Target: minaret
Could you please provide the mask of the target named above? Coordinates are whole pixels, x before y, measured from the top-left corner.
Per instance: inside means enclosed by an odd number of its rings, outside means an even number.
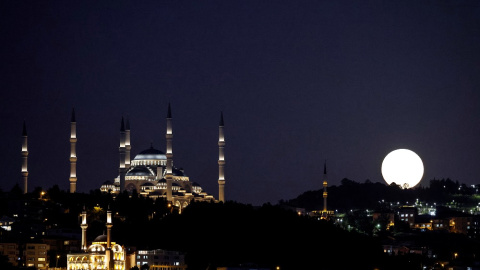
[[[324,167],[323,185],[323,192],[324,204],[324,208],[323,210],[326,214],[327,208],[327,173],[326,166],[326,162],[325,160]]]
[[[119,167],[120,187],[120,194],[121,192],[122,194],[125,189],[125,175],[126,171],[125,164],[125,155],[126,151],[125,142],[126,141],[125,134],[125,130],[124,119],[122,116],[120,131],[120,145],[119,149],[120,163]]]
[[[113,227],[112,218],[112,214],[109,206],[108,205],[107,216],[107,221],[106,225],[107,229],[107,238],[106,257],[107,262],[106,263],[106,269],[110,269],[108,270],[114,269],[113,254],[111,244],[111,228]]]
[[[224,189],[225,183],[225,176],[224,171],[225,161],[224,148],[225,144],[224,131],[224,125],[223,112],[221,112],[220,120],[219,125],[219,138],[218,142],[219,150],[219,157],[218,161],[219,169],[219,176],[218,180],[219,188],[219,201],[224,203],[225,199]]]
[[[70,158],[70,176],[69,180],[70,184],[70,193],[75,193],[76,191],[76,184],[77,180],[76,173],[76,164],[77,160],[76,151],[76,144],[77,140],[76,135],[76,126],[75,111],[73,108],[71,118],[71,128],[70,143],[71,147]]]
[[[25,195],[28,191],[28,170],[27,166],[28,160],[27,162],[28,156],[28,150],[27,143],[28,139],[26,125],[25,120],[23,123],[22,142],[22,174],[24,185],[24,193]]]
[[[107,221],[106,225],[107,229],[107,249],[110,249],[111,247],[111,228],[113,227],[112,218],[112,213],[110,209],[110,206],[108,206],[107,215]]]
[[[131,160],[130,151],[131,153],[130,135],[130,125],[129,118],[128,116],[126,120],[125,133],[125,153],[126,151],[125,158],[125,167],[126,169],[130,168]]]
[[[173,198],[172,193],[172,174],[173,160],[172,141],[173,137],[172,126],[172,120],[171,107],[169,102],[168,107],[167,115],[166,119],[167,123],[166,130],[166,154],[167,160],[165,177],[167,185],[167,201],[171,202]]]
[[[82,238],[81,247],[82,251],[86,252],[87,248],[87,240],[86,231],[88,227],[87,220],[87,215],[86,210],[84,205],[84,207],[81,215],[82,217],[82,221],[81,225],[82,233]]]

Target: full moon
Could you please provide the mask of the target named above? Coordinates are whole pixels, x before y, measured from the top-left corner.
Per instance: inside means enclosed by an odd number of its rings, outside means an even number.
[[[403,188],[409,188],[413,187],[419,183],[422,178],[424,172],[424,168],[423,163],[420,157],[414,152],[410,150],[406,149],[399,149],[391,152],[387,155],[383,161],[381,169],[383,177],[388,184],[390,184],[394,182],[399,185]]]

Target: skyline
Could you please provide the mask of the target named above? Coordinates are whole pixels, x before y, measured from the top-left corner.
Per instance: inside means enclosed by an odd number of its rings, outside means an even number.
[[[0,79],[2,90],[0,109],[2,150],[0,154],[3,175],[0,188],[7,191],[16,183],[22,184],[21,167],[21,145],[22,123],[26,121],[29,138],[29,187],[58,185],[68,190],[70,145],[69,140],[71,110],[75,107],[77,123],[77,191],[86,192],[117,176],[120,119],[123,115],[131,120],[132,157],[152,144],[165,153],[165,119],[168,103],[172,104],[174,165],[185,169],[185,173],[218,199],[218,121],[221,110],[225,118],[225,199],[256,204],[294,198],[305,191],[322,189],[323,161],[327,160],[330,185],[339,185],[341,180],[384,182],[381,172],[382,161],[389,152],[399,148],[410,149],[419,155],[426,168],[421,184],[426,185],[433,178],[450,178],[466,184],[478,184],[480,152],[480,75],[480,7],[476,1],[416,1],[397,3],[374,1],[361,3],[346,0],[334,2],[306,2],[204,1],[120,3],[112,4],[90,1],[79,3],[50,2],[46,3],[3,1],[0,5],[0,33],[7,38],[0,46]]]

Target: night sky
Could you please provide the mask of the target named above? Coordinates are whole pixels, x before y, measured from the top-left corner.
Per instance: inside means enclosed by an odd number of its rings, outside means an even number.
[[[207,192],[218,198],[218,127],[220,111],[224,111],[226,142],[226,199],[247,203],[258,204],[293,198],[305,191],[322,188],[323,160],[327,160],[330,185],[338,185],[343,177],[363,183],[366,179],[383,182],[380,168],[383,159],[392,149],[405,148],[415,151],[423,160],[425,167],[423,186],[432,178],[449,178],[468,184],[480,184],[480,1],[407,1],[218,1],[0,1],[0,137],[2,145],[0,153],[0,189],[10,190],[16,182],[21,184],[21,137],[23,119],[27,123],[29,146],[29,191],[38,186],[48,188],[55,184],[66,190],[69,186],[70,114],[74,106],[77,120],[77,191],[87,192],[118,175],[119,128],[122,115],[131,118],[132,156],[152,145],[165,152],[165,119],[169,101],[172,107],[174,135],[173,142],[174,166],[183,168],[192,181],[199,182]]]

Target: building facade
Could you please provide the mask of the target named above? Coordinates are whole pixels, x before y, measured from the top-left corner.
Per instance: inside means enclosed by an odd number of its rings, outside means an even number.
[[[177,251],[170,251],[159,249],[154,250],[138,250],[136,253],[136,257],[135,264],[140,270],[143,265],[148,265],[150,270],[182,270],[187,269],[187,265],[185,263],[185,254]]]

